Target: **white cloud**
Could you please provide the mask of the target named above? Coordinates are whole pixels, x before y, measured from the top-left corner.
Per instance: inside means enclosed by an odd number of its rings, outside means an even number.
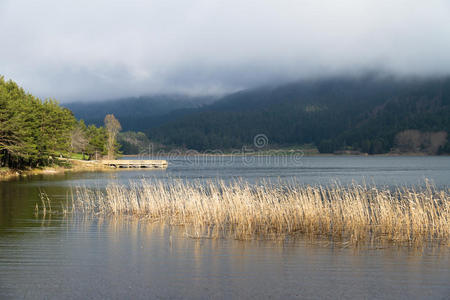
[[[43,97],[54,97],[64,101],[80,99],[96,99],[164,92],[218,93],[275,82],[307,77],[352,72],[368,69],[378,69],[399,74],[442,75],[450,72],[450,5],[448,1],[319,1],[267,0],[251,1],[233,0],[221,1],[217,0],[103,1],[42,1],[4,0],[0,4],[0,74],[17,81],[27,89]]]

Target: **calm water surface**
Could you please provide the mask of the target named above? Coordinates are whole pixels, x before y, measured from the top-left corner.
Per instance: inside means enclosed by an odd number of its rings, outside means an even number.
[[[420,249],[397,247],[350,249],[307,240],[267,241],[197,240],[185,237],[183,229],[156,223],[151,224],[137,220],[64,218],[58,217],[34,217],[34,206],[39,200],[39,189],[46,192],[54,199],[54,205],[61,204],[72,186],[103,187],[112,181],[127,184],[132,180],[179,178],[186,180],[222,179],[227,181],[238,177],[255,183],[263,179],[274,182],[295,180],[305,184],[329,184],[335,181],[345,184],[355,181],[385,186],[424,184],[427,177],[439,188],[448,188],[450,180],[450,157],[202,157],[178,157],[169,159],[169,168],[165,171],[142,171],[96,172],[46,176],[38,176],[0,183],[0,299],[15,298],[61,299],[114,298],[331,298],[450,299],[450,248],[445,246]]]

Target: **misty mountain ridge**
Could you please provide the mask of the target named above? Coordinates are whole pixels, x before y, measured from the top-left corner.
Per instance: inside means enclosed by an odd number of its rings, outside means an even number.
[[[155,98],[143,97],[91,103],[69,105],[77,117],[86,119],[100,125],[106,113],[115,113],[125,130],[143,131],[154,141],[167,145],[199,150],[212,149],[238,149],[245,145],[251,145],[255,134],[266,134],[272,147],[308,144],[315,144],[321,152],[332,152],[344,150],[352,150],[370,153],[385,153],[395,148],[396,134],[406,130],[418,130],[424,132],[449,132],[450,77],[428,78],[404,78],[375,74],[368,74],[360,77],[341,76],[310,80],[303,80],[276,86],[268,86],[236,92],[217,99],[212,98],[201,98],[199,102],[194,98],[162,96]],[[426,146],[416,146],[419,151]]]
[[[120,121],[124,130],[137,130],[162,123],[164,120],[163,116],[174,110],[185,110],[196,109],[215,101],[219,97],[211,96],[192,96],[177,94],[162,94],[158,95],[154,95],[106,100],[83,102],[73,102],[62,105],[70,109],[78,119],[83,119],[87,123],[91,124],[102,125],[106,114],[114,114]]]
[[[396,134],[406,130],[418,130],[424,132],[449,132],[450,110],[450,78],[398,78],[390,76],[376,76],[370,75],[358,77],[336,77],[314,80],[299,81],[275,87],[248,90],[228,95],[209,105],[204,106],[189,114],[184,115],[147,131],[150,138],[167,145],[175,145],[197,150],[216,149],[238,149],[244,145],[251,145],[254,136],[261,133],[267,135],[272,146],[279,147],[312,143],[317,146],[321,152],[332,152],[350,150],[372,153],[387,153],[395,148]],[[419,152],[427,147],[418,145]]]

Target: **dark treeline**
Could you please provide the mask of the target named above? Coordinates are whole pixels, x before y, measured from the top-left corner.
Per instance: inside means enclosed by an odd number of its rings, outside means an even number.
[[[123,154],[135,154],[148,155],[154,150],[152,144],[146,135],[142,132],[136,132],[128,131],[119,133],[117,140],[120,145],[120,149]]]
[[[382,78],[375,76],[368,76],[357,79],[349,78],[338,78],[299,82],[279,87],[245,91],[230,95],[213,104],[200,109],[188,115],[147,130],[150,138],[154,141],[165,144],[200,150],[215,149],[238,149],[245,145],[252,144],[254,136],[261,133],[267,135],[270,144],[275,147],[308,144],[315,144],[321,153],[331,153],[343,150],[359,151],[373,154],[384,153],[398,149],[407,152],[449,153],[450,149],[447,137],[450,130],[450,79],[407,79]]]
[[[56,101],[51,99],[43,101],[26,92],[12,81],[6,81],[0,76],[0,167],[5,167],[21,169],[27,167],[38,167],[52,164],[56,162],[55,157],[70,157],[74,152],[90,158],[106,154],[106,148],[107,132],[105,128],[92,125],[86,126],[83,121],[77,121],[71,111],[58,105]]]

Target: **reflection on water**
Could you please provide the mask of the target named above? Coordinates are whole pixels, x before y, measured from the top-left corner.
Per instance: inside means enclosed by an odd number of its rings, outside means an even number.
[[[78,219],[71,222],[64,220],[53,221],[28,232],[19,238],[11,234],[2,238],[0,257],[1,265],[1,292],[3,296],[43,298],[49,295],[55,295],[59,298],[71,297],[82,298],[87,295],[95,297],[160,297],[169,298],[228,297],[323,298],[347,297],[368,298],[380,297],[397,298],[444,297],[449,294],[448,279],[450,275],[448,248],[415,249],[411,248],[358,249],[319,245],[300,240],[292,241],[238,241],[234,240],[192,239],[186,238],[182,228],[128,219],[112,219]]]
[[[39,201],[39,190],[45,190],[58,205],[68,196],[71,186],[102,187],[112,180],[127,183],[130,179],[178,177],[188,180],[219,177],[228,180],[238,175],[251,182],[266,177],[273,180],[295,178],[303,183],[321,183],[336,179],[344,183],[364,179],[383,185],[423,182],[424,177],[430,178],[440,187],[448,186],[450,175],[450,157],[405,157],[400,158],[382,157],[322,157],[305,159],[300,163],[287,166],[257,162],[247,165],[234,161],[227,165],[200,162],[192,163],[182,160],[170,165],[167,171],[149,172],[139,170],[103,173],[81,173],[52,176],[40,176],[7,182],[0,182],[0,298],[149,298],[347,298],[447,298],[450,293],[450,247],[412,248],[403,247],[357,248],[299,239],[291,239],[280,241],[240,241],[229,239],[193,239],[185,237],[185,229],[181,227],[170,227],[163,224],[122,218],[66,218],[56,215],[35,218],[34,205]]]

